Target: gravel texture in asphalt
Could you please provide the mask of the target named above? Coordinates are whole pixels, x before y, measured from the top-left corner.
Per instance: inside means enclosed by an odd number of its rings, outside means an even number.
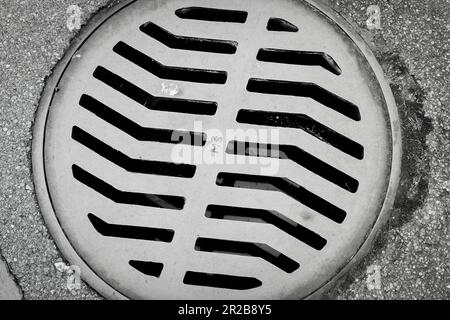
[[[383,67],[395,95],[402,119],[404,146],[403,170],[401,184],[394,211],[371,253],[333,288],[327,296],[332,299],[450,299],[449,252],[450,155],[450,0],[423,1],[419,0],[368,0],[354,1],[320,0],[330,5],[358,29],[374,51]],[[67,287],[67,274],[58,272],[53,264],[64,260],[54,243],[44,223],[35,198],[31,169],[31,132],[35,113],[46,78],[65,51],[77,30],[68,30],[67,21],[72,12],[66,10],[72,5],[80,6],[82,24],[100,8],[111,3],[107,0],[0,0],[0,250],[26,299],[100,299],[99,295],[83,283],[81,289],[69,291]],[[366,10],[369,5],[378,5],[381,10],[381,29],[368,30],[366,26],[367,15]]]

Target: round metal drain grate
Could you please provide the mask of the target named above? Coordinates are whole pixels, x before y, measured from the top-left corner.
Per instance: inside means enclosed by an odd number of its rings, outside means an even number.
[[[365,252],[393,202],[400,166],[400,135],[396,109],[391,93],[373,56],[360,38],[330,10],[309,1],[248,0],[210,1],[181,0],[177,1],[131,1],[97,15],[75,41],[49,80],[41,100],[34,133],[33,162],[38,199],[51,233],[70,262],[81,267],[83,278],[106,297],[127,298],[149,298],[266,299],[315,297]]]

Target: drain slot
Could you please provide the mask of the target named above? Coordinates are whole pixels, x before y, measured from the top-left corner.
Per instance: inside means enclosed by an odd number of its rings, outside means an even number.
[[[148,261],[130,260],[128,264],[140,272],[146,275],[157,277],[161,275],[163,268],[163,264],[154,262]]]
[[[218,288],[240,290],[247,290],[251,289],[256,288],[262,285],[261,281],[255,278],[229,275],[187,271],[183,280],[184,284],[200,286],[214,287]]]
[[[93,74],[95,78],[140,104],[149,109],[161,111],[183,113],[205,115],[214,115],[217,109],[217,103],[213,102],[182,99],[159,97],[155,97],[128,81],[102,67],[97,67]]]
[[[147,71],[162,79],[182,81],[211,84],[225,84],[227,79],[227,73],[224,71],[206,70],[189,68],[166,66],[121,41],[114,46],[113,51],[133,63]]]
[[[274,158],[290,160],[304,167],[310,171],[348,191],[355,193],[358,188],[358,181],[310,154],[298,147],[293,145],[281,145],[256,143],[237,141],[230,141],[227,146],[226,153],[230,154]]]
[[[76,165],[72,165],[72,172],[75,179],[113,201],[117,203],[128,204],[161,208],[179,210],[183,209],[185,201],[183,197],[176,196],[152,194],[136,193],[118,190],[112,186],[81,168]]]
[[[337,207],[320,197],[316,195],[287,178],[268,176],[260,176],[244,174],[228,173],[223,172],[218,174],[216,184],[220,186],[261,190],[282,192],[310,208],[335,222],[340,223],[344,221],[346,215],[345,211]]]
[[[202,7],[196,7],[188,7],[177,9],[174,13],[180,18],[185,19],[202,20],[206,21],[223,22],[241,23],[245,23],[247,18],[248,13],[244,11],[231,10],[210,8]]]
[[[238,113],[236,121],[240,123],[278,127],[293,128],[300,129],[325,142],[353,157],[357,159],[362,160],[364,156],[364,150],[363,146],[356,142],[329,128],[319,122],[304,114],[300,114],[277,112],[262,111],[256,110],[241,109]]]
[[[98,217],[89,212],[88,217],[93,226],[97,232],[104,236],[122,238],[153,241],[170,242],[172,241],[174,234],[174,230],[146,227],[111,224],[104,221]]]
[[[140,26],[140,30],[149,36],[170,48],[175,49],[185,50],[206,52],[224,54],[234,54],[237,49],[238,43],[234,41],[202,38],[186,37],[173,34],[159,26],[151,22],[148,22]]]
[[[295,96],[311,98],[327,107],[340,113],[356,121],[362,120],[361,118],[358,107],[352,103],[343,99],[314,83],[298,82],[275,80],[259,79],[251,78],[247,85],[247,90],[251,92]]]
[[[299,268],[299,264],[290,258],[284,255],[266,244],[237,241],[206,238],[198,238],[195,245],[195,250],[200,251],[219,253],[227,254],[242,255],[258,257],[272,264],[285,272],[290,273]]]
[[[72,138],[76,141],[108,160],[129,172],[170,176],[186,178],[191,178],[194,176],[196,168],[194,165],[178,164],[166,162],[137,159],[133,159],[106,144],[78,127],[74,126],[72,130]]]
[[[79,102],[80,106],[96,115],[96,116],[119,129],[139,141],[150,141],[163,143],[176,144],[180,143],[195,146],[203,146],[206,144],[207,138],[206,134],[189,131],[185,131],[143,127],[139,125],[90,96],[83,94]]]
[[[268,210],[248,208],[224,206],[218,205],[208,205],[205,216],[209,218],[247,222],[258,223],[265,223],[270,224],[282,231],[288,234],[302,242],[317,250],[321,250],[326,245],[327,241],[316,233],[291,220],[275,210]]]
[[[298,27],[284,19],[280,18],[273,17],[268,20],[267,27],[267,31],[290,32],[298,32]]]
[[[341,70],[337,64],[331,56],[323,52],[300,51],[265,48],[259,50],[257,56],[258,61],[270,62],[284,64],[303,65],[316,66],[320,66],[329,71],[337,75],[341,75]]]

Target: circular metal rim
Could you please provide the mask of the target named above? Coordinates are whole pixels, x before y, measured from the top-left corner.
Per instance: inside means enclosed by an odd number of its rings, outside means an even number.
[[[128,299],[122,294],[102,280],[83,260],[72,246],[59,223],[49,195],[45,173],[45,167],[43,155],[45,138],[45,130],[48,113],[54,94],[59,82],[72,58],[77,51],[96,29],[116,13],[138,0],[127,0],[114,6],[103,8],[93,16],[72,41],[61,60],[57,64],[48,78],[42,93],[36,113],[33,130],[32,153],[32,170],[36,195],[45,222],[63,257],[72,264],[80,267],[82,279],[88,283],[91,287],[104,297],[110,299]],[[380,85],[386,104],[390,122],[392,143],[391,158],[391,164],[389,182],[384,201],[377,218],[362,244],[352,258],[336,272],[334,276],[327,281],[319,288],[305,297],[291,296],[290,299],[318,299],[334,285],[335,281],[342,277],[345,273],[355,265],[368,253],[382,226],[387,220],[394,201],[400,178],[402,151],[400,121],[393,94],[384,76],[383,70],[365,41],[345,18],[331,8],[312,0],[302,0],[322,13],[337,24],[349,37],[366,58]]]

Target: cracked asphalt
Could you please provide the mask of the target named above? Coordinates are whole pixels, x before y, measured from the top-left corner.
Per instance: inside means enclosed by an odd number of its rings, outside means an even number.
[[[331,6],[356,27],[372,48],[384,69],[395,96],[402,120],[404,147],[403,169],[400,188],[392,215],[369,255],[343,278],[325,295],[330,299],[450,299],[449,257],[450,151],[450,0],[423,1],[419,0],[364,0],[358,1],[320,0]],[[67,8],[75,4],[82,9],[82,22],[86,22],[94,12],[111,2],[107,0],[0,0],[0,235],[0,252],[7,264],[0,261],[0,298],[16,293],[15,298],[34,299],[102,299],[97,293],[83,283],[81,289],[71,292],[66,287],[66,275],[55,270],[54,263],[64,261],[44,223],[35,198],[31,169],[31,133],[35,113],[46,78],[62,55],[76,33],[67,29],[66,22],[68,17]],[[378,5],[381,9],[381,30],[368,30],[365,23],[367,19],[366,8],[370,5]]]

